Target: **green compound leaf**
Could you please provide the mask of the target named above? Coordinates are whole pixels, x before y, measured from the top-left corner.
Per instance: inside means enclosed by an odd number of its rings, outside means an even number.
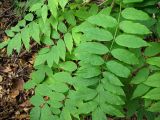
[[[134,20],[146,20],[150,19],[149,15],[141,10],[138,10],[134,8],[127,8],[122,11],[122,16],[127,19]]]
[[[123,21],[121,22],[120,23],[119,28],[126,33],[135,34],[143,35],[150,34],[151,34],[150,30],[145,26],[139,23],[135,23],[131,21]]]
[[[94,15],[88,18],[87,17],[87,21],[91,23],[92,24],[106,28],[109,28],[107,27],[111,28],[116,27],[118,23],[117,23],[116,19],[110,16],[108,16],[101,14],[96,14],[98,15]]]
[[[114,57],[119,60],[125,63],[133,65],[136,64],[140,63],[139,62],[138,58],[135,56],[135,54],[125,49],[122,49],[119,48],[112,50],[111,53],[113,56]]]
[[[117,36],[115,40],[117,44],[125,47],[132,48],[138,48],[148,46],[150,45],[145,41],[139,37],[138,37],[134,35],[122,34],[124,35],[121,35]]]
[[[128,78],[130,74],[130,70],[125,66],[113,60],[106,63],[106,65],[107,69],[111,72],[120,77],[127,78]]]

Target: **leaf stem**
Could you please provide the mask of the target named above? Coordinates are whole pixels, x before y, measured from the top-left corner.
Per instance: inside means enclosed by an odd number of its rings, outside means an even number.
[[[114,41],[115,43],[115,38],[116,38],[119,26],[121,15],[121,2],[120,5],[120,11],[118,17],[118,24],[116,28],[115,33],[113,39],[113,40],[110,47],[109,52],[110,53],[113,47]],[[112,4],[112,6],[113,6],[113,5]]]

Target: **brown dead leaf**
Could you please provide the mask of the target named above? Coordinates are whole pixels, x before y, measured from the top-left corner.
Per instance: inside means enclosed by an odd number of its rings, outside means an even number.
[[[3,71],[5,73],[11,72],[13,70],[11,68],[7,66]]]
[[[19,94],[19,90],[12,90],[12,91],[10,95],[12,99],[13,97],[13,99],[17,97]]]
[[[3,78],[0,74],[0,82],[4,81],[3,80]]]
[[[30,104],[29,100],[26,101],[19,105],[22,109],[23,108],[31,106],[31,102]]]

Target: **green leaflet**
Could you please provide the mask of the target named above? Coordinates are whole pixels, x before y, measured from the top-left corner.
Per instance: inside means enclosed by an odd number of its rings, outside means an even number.
[[[83,78],[89,78],[94,77],[100,75],[101,71],[100,72],[100,67],[93,66],[87,65],[89,66],[85,65],[87,66],[83,66],[79,68],[76,74],[77,75]]]
[[[148,78],[144,83],[145,85],[153,87],[160,87],[160,79],[159,81],[160,77],[160,72],[156,72],[158,73],[155,73],[152,75],[148,77]]]
[[[131,81],[131,84],[139,84],[147,80],[147,79],[149,75],[149,69],[148,68],[144,68],[139,71],[138,72],[136,75],[136,76],[133,77]]]
[[[41,8],[42,4],[43,3],[36,2],[38,3],[34,4],[30,7],[30,11],[35,11]]]
[[[146,20],[150,19],[149,15],[141,10],[138,10],[134,8],[127,8],[122,11],[122,16],[127,19],[134,20]]]
[[[42,18],[45,24],[48,14],[48,9],[47,5],[44,5],[41,10],[43,10],[41,12]]]
[[[84,35],[82,39],[85,39],[87,41],[97,40],[98,41],[111,41],[113,39],[113,35],[108,31],[103,29],[96,28],[90,27],[92,28],[88,28],[84,30],[83,29]]]
[[[47,55],[47,59],[48,57],[47,62],[49,67],[52,67],[53,66],[53,62],[54,63],[58,64],[59,62],[59,54],[58,47],[57,46],[53,46],[50,51]]]
[[[145,26],[139,23],[135,23],[131,21],[124,21],[120,22],[120,26],[119,24],[120,29],[124,31],[125,33],[136,34],[143,35],[150,34],[151,33],[149,29]]]
[[[71,112],[67,109],[63,109],[61,115],[61,120],[72,120],[70,113]]]
[[[104,89],[106,89],[108,91],[117,95],[120,95],[125,96],[125,94],[123,90],[120,86],[116,86],[110,83],[109,80],[108,80],[104,78],[100,81],[102,81]]]
[[[88,79],[79,77],[76,77],[78,76],[74,77],[74,81],[73,79],[74,83],[73,84],[76,90],[77,89],[83,87],[81,86],[86,87],[93,86],[97,84],[99,80],[99,78],[98,77],[92,78],[86,78]]]
[[[57,48],[59,52],[59,57],[64,61],[65,61],[66,51],[66,49],[64,41],[60,39],[61,40],[58,40],[57,44]]]
[[[23,35],[22,40],[22,41],[27,51],[29,51],[30,47],[30,31],[29,27],[26,27],[22,30],[21,35],[22,37]]]
[[[124,35],[121,35],[117,36],[115,40],[118,45],[124,46],[130,48],[138,48],[148,46],[150,45],[145,41],[139,37],[138,37],[134,35],[122,34]]]
[[[125,63],[133,65],[136,64],[140,63],[139,62],[138,58],[135,56],[136,55],[131,52],[125,49],[122,49],[118,48],[113,50],[112,49],[111,53],[113,56],[114,57],[119,60]]]
[[[149,92],[143,96],[143,98],[149,99],[152,100],[160,100],[160,91],[159,93],[160,89],[160,88],[155,88],[151,90]]]
[[[9,40],[7,48],[7,54],[10,55],[11,55],[13,50],[15,50],[19,53],[21,49],[21,34],[19,33],[17,34],[16,35],[16,36],[10,40]]]
[[[32,13],[28,13],[24,18],[26,21],[32,21],[34,17]]]
[[[76,52],[75,55],[76,56],[78,60],[82,60],[80,62],[80,64],[84,64],[82,63],[87,64],[96,65],[100,65],[104,64],[104,61],[102,57],[97,55],[91,54],[87,52]]]
[[[54,74],[53,77],[55,80],[66,83],[71,84],[73,83],[73,79],[70,74],[71,73],[65,72],[58,72]]]
[[[77,106],[79,107],[78,110],[78,114],[88,114],[96,109],[97,105],[97,103],[92,101],[90,102],[82,103],[79,105]]]
[[[72,26],[76,25],[76,20],[74,15],[74,11],[66,11],[68,12],[64,13],[64,16],[66,20],[69,24],[74,25]]]
[[[80,90],[74,91],[71,93],[70,91],[70,95],[68,97],[75,100],[83,100],[87,101],[93,99],[97,94],[96,90],[88,88],[85,88],[84,87],[80,88],[78,89]]]
[[[126,3],[131,3],[142,2],[144,0],[123,0],[123,3],[128,4]]]
[[[64,36],[64,41],[69,52],[71,53],[73,48],[73,39],[71,34],[70,33],[66,33]]]
[[[68,87],[65,83],[61,82],[56,81],[58,82],[54,81],[54,79],[51,79],[51,84],[49,85],[50,89],[55,90],[53,91],[64,93],[68,91],[69,89]],[[59,87],[60,86],[62,87]]]
[[[98,26],[104,27],[105,28],[109,28],[107,27],[111,28],[116,27],[117,23],[118,24],[115,18],[111,17],[112,16],[108,16],[101,14],[96,14],[98,15],[94,15],[88,18],[87,17],[87,21],[91,23],[92,24],[94,24]]]
[[[132,99],[134,99],[138,97],[142,96],[147,92],[149,91],[150,87],[149,87],[144,84],[139,84],[134,91],[132,97]]]
[[[117,96],[117,95],[107,91],[104,91],[100,94],[102,94],[103,99],[106,99],[106,102],[111,104],[114,105],[121,105],[125,104],[124,100],[119,96]]]
[[[160,43],[152,42],[149,44],[152,46],[147,47],[144,52],[145,56],[147,56],[151,57],[156,55],[160,53]]]
[[[103,75],[104,78],[108,80],[111,84],[118,86],[123,86],[122,82],[117,78],[119,77],[117,77],[113,74],[109,72],[104,72]]]
[[[63,33],[66,33],[67,32],[67,28],[65,24],[63,22],[59,22],[58,26],[58,30]]]
[[[53,118],[50,108],[46,103],[41,110],[41,115],[40,120],[53,120]]]
[[[105,114],[99,106],[97,109],[96,108],[94,112],[93,110],[92,116],[92,120],[106,120],[106,115]]]
[[[160,57],[151,57],[153,58],[148,58],[147,61],[148,64],[153,65],[160,67]]]
[[[77,69],[77,65],[73,62],[72,61],[68,61],[63,63],[62,63],[58,66],[61,68],[67,71],[72,72],[76,70]]]
[[[68,0],[59,0],[59,4],[62,8],[64,12],[64,9],[66,5],[68,2]]]
[[[48,0],[48,6],[52,14],[56,19],[57,16],[57,12],[58,4],[58,0]]]
[[[87,52],[93,54],[101,54],[99,55],[104,54],[108,53],[109,50],[108,49],[106,46],[100,43],[94,42],[85,42],[83,43],[82,43],[78,46],[77,51],[80,52]]]
[[[151,105],[147,110],[153,112],[159,112],[160,110],[160,101],[158,102],[157,102]]]
[[[5,33],[8,35],[6,36],[13,37],[14,37],[15,33],[14,32],[10,30],[6,30]]]
[[[40,43],[40,30],[39,26],[36,22],[32,22],[32,24],[30,26],[30,34],[34,40],[38,43]],[[34,33],[34,34],[33,35],[33,33]]]
[[[40,120],[41,110],[39,106],[35,107],[30,111],[30,119],[33,120]]]
[[[110,115],[121,117],[124,117],[124,114],[117,108],[111,105],[107,104],[103,104],[105,103],[101,104],[101,107],[104,112]]]
[[[120,77],[127,78],[128,78],[130,74],[130,70],[128,68],[121,64],[113,60],[106,63],[106,65],[107,69],[111,72]]]
[[[99,9],[97,5],[96,4],[92,4],[90,9],[89,10],[89,14],[93,15],[97,14]]]
[[[34,97],[33,95],[30,99],[31,104],[33,104],[33,105],[38,107],[44,104],[45,102],[45,101],[42,96],[36,95]]]

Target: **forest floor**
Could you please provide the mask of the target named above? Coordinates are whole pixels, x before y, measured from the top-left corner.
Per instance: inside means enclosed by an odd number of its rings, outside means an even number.
[[[0,49],[0,120],[29,120],[29,111],[32,107],[28,100],[30,96],[34,95],[34,90],[28,91],[24,91],[23,89],[23,85],[29,78],[29,74],[31,73],[32,69],[32,64],[33,52],[28,53],[22,50],[21,53],[24,53],[20,55],[13,54],[12,56],[7,56],[6,53],[6,49],[2,49],[1,51]],[[5,34],[5,30],[8,29],[16,24],[19,18],[20,17],[17,17],[14,10],[13,9],[13,5],[10,0],[1,0],[0,3],[0,42],[2,42],[2,40],[7,40],[7,36]]]

